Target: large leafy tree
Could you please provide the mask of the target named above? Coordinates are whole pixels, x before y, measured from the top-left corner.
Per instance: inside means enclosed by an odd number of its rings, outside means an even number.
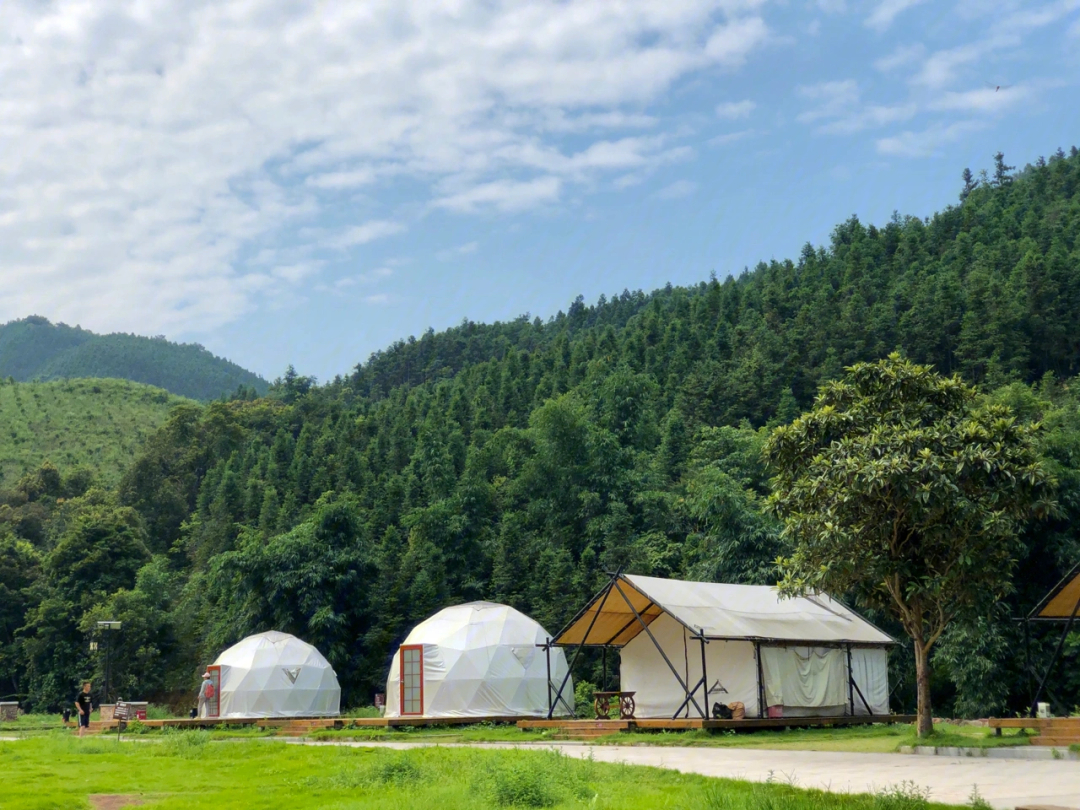
[[[957,378],[947,378],[894,354],[882,361],[851,366],[844,378],[823,386],[812,410],[773,432],[765,446],[765,456],[776,472],[770,506],[784,521],[783,535],[790,544],[789,555],[780,559],[782,591],[796,593],[816,590],[853,594],[864,604],[891,612],[913,642],[917,678],[919,735],[931,733],[930,650],[953,621],[982,612],[1010,590],[1018,533],[1029,516],[1045,514],[1053,507],[1047,496],[1051,479],[1036,455],[1035,436],[1038,426],[1022,425],[1004,404],[980,404],[977,391]]]

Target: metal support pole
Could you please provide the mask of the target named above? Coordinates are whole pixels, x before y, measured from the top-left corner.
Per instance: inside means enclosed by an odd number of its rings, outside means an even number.
[[[607,646],[602,647],[602,678],[601,691],[607,691]]]
[[[854,676],[852,664],[852,648],[850,643],[846,645],[849,686],[849,694],[850,716],[855,716],[854,701]]]
[[[110,669],[110,658],[111,646],[108,640],[108,631],[104,635],[106,646],[105,686],[104,693],[105,699],[102,703],[109,704],[109,691]]]
[[[574,658],[568,663],[568,670],[564,678],[557,691],[554,702],[561,700],[563,691],[570,678],[574,666],[597,620],[610,592],[612,583],[610,583],[600,599],[593,617],[574,654]],[[549,709],[548,719],[552,719],[553,711],[553,705]]]
[[[758,696],[759,704],[759,719],[765,718],[765,690],[763,678],[763,669],[761,655],[761,646],[759,642],[755,642],[755,655],[757,662]]]
[[[709,689],[707,677],[706,662],[706,646],[707,642],[705,638],[703,629],[699,629],[700,634],[699,639],[701,647],[702,678],[703,688],[703,698],[705,705],[706,712],[711,712],[711,708],[709,705]],[[706,717],[702,719],[708,719],[708,715]]]
[[[547,694],[549,707],[548,718],[550,720],[553,714],[554,704],[552,700],[551,662],[550,658],[551,640],[549,636],[544,646],[546,659],[547,687]]]
[[[1037,704],[1043,692],[1047,682],[1060,655],[1067,637],[1080,610],[1080,598],[1078,598],[1045,673],[1037,689],[1030,708],[1029,716],[1034,717],[1037,709]]]
[[[650,629],[619,585],[617,580],[612,583],[623,599],[633,613],[645,632],[649,637],[676,679],[682,688],[690,701],[704,718],[705,714],[690,693],[687,685],[679,675],[676,669],[652,633]]]

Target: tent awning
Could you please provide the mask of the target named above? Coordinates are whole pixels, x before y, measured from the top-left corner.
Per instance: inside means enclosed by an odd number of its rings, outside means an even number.
[[[1053,621],[1069,621],[1077,611],[1080,606],[1080,564],[1078,564],[1047,595],[1032,611],[1028,616],[1028,620]]]
[[[857,644],[886,645],[897,643],[894,639],[842,604],[824,594],[783,599],[775,587],[693,582],[620,574],[577,615],[551,642],[560,646],[625,646],[663,613],[668,613],[693,633],[709,639],[741,639],[809,644]]]

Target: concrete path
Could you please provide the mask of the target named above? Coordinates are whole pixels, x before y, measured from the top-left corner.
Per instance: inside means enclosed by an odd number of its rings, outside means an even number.
[[[720,748],[681,748],[562,745],[477,744],[469,747],[494,749],[519,748],[527,750],[548,749],[561,751],[567,755],[604,761],[669,768],[690,773],[755,781],[774,780],[838,792],[872,792],[908,781],[930,790],[931,801],[967,805],[973,788],[996,809],[1042,804],[1080,809],[1080,762],[1060,761],[1029,761],[937,756]],[[422,743],[306,742],[302,744],[406,749],[431,745]]]

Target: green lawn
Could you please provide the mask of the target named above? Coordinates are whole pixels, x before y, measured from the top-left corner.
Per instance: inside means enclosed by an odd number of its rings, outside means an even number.
[[[732,747],[890,753],[909,745],[984,747],[1028,745],[1030,736],[1007,729],[1002,737],[997,737],[987,728],[944,724],[936,727],[933,737],[920,741],[912,725],[883,725],[781,730],[763,730],[751,732],[667,731],[639,731],[618,733],[598,739],[596,744],[713,747]],[[319,731],[310,736],[318,740],[351,739],[377,741],[487,742],[544,742],[552,739],[553,733],[545,730],[522,731],[511,725],[479,725],[426,728],[367,728]]]
[[[892,753],[902,746],[921,745],[971,747],[1025,746],[1032,736],[1020,730],[1008,729],[998,738],[989,728],[939,724],[931,738],[919,740],[912,725],[882,725],[759,731],[738,733],[697,731],[673,732],[625,732],[598,739],[597,745],[635,745],[762,748],[767,749]],[[535,743],[552,741],[555,733],[550,730],[521,731],[511,724],[479,724],[467,726],[372,728],[367,727],[317,731],[308,736],[312,739],[327,740],[464,743],[481,742]],[[19,736],[39,736],[60,728],[59,715],[30,715],[13,722],[0,723],[0,735],[13,732]],[[250,727],[222,727],[209,732],[213,739],[246,739],[275,736],[277,732]],[[370,716],[370,712],[357,710],[343,718],[347,724],[349,718]],[[151,717],[162,717],[162,712],[151,707]],[[146,736],[157,737],[161,732],[152,729]]]
[[[492,809],[511,807],[668,808],[679,810],[926,810],[933,807],[919,791],[909,786],[872,796],[849,796],[806,791],[780,784],[760,785],[682,774],[672,771],[578,760],[547,751],[495,751],[435,748],[400,751],[358,748],[293,746],[271,741],[212,742],[208,732],[176,732],[141,743],[117,743],[113,738],[76,739],[65,733],[0,744],[0,804],[6,810],[54,810],[91,807],[90,795],[120,794],[141,800],[144,808],[205,808],[215,810],[286,807],[290,810],[431,807],[449,810]]]

